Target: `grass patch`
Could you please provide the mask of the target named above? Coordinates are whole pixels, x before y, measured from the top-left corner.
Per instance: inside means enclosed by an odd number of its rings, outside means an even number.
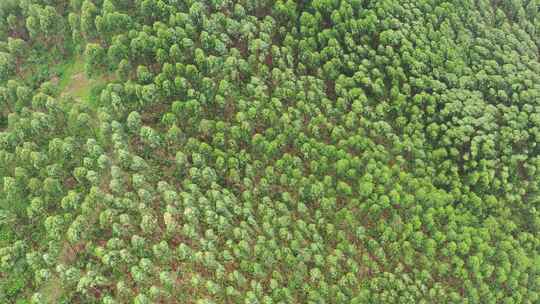
[[[83,101],[93,108],[97,107],[99,94],[107,83],[114,80],[114,76],[111,74],[103,74],[90,79],[84,72],[84,58],[77,56],[67,61],[61,65],[57,66],[57,84],[60,95],[68,95],[72,97],[76,100]]]
[[[68,87],[72,85],[72,78],[76,75],[84,72],[84,64],[83,60],[79,57],[74,57],[69,60],[57,66],[55,73],[59,79],[58,82],[58,88],[60,92],[64,92]]]
[[[46,303],[59,303],[59,301],[62,297],[64,293],[64,288],[63,290],[62,284],[59,278],[58,278],[54,276],[41,288],[40,292],[44,297]]]

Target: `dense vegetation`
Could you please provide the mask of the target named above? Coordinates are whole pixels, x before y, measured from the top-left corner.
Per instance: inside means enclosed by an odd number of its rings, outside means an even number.
[[[0,303],[250,303],[540,303],[540,19],[540,0],[274,0],[0,0]]]

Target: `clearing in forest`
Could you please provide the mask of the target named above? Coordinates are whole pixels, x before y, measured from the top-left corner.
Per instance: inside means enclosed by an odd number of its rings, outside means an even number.
[[[62,95],[69,95],[78,100],[82,100],[87,101],[91,95],[93,88],[103,85],[111,79],[110,75],[104,75],[93,78],[88,78],[84,71],[84,58],[77,57],[69,61],[61,68],[61,77],[58,81],[58,88]]]

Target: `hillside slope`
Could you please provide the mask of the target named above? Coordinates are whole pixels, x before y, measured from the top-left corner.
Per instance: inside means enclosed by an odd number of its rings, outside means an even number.
[[[15,303],[538,303],[540,299],[540,2],[536,0],[421,0],[206,1],[184,0],[0,0],[0,303]]]

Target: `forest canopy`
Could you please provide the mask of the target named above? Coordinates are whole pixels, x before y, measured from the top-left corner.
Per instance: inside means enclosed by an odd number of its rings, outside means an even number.
[[[179,303],[312,304],[337,303],[540,303],[540,0],[531,0],[113,0],[0,0],[0,303],[28,304],[57,303]]]

